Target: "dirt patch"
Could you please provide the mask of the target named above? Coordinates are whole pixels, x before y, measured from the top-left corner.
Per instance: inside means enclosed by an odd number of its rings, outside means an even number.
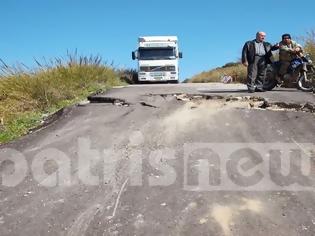
[[[162,119],[159,125],[161,130],[163,130],[163,136],[166,142],[171,142],[177,139],[178,135],[192,132],[198,129],[201,123],[208,127],[214,127],[221,122],[223,116],[230,116],[234,114],[234,110],[261,110],[278,111],[301,112],[307,112],[314,113],[315,109],[314,105],[309,103],[303,104],[295,104],[267,101],[265,98],[249,96],[232,97],[234,96],[227,97],[200,95],[177,94],[172,96],[183,105]],[[224,125],[228,126],[231,124],[227,123]]]

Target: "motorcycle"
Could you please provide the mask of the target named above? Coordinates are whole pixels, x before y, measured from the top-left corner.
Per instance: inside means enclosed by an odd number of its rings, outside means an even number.
[[[280,67],[280,62],[278,61],[268,65],[265,72],[265,79],[263,89],[269,91],[277,86],[281,87],[280,86],[285,83],[295,83],[298,89],[308,92],[312,91],[315,83],[315,68],[309,54],[295,58],[290,63],[287,73],[283,76],[279,76],[278,74]]]

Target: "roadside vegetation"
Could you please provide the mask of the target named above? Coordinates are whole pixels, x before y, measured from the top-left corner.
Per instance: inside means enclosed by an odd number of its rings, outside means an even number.
[[[310,53],[312,61],[313,61],[314,64],[315,60],[315,30],[314,30],[310,32],[309,32],[306,37],[305,37],[302,39],[304,43],[304,48],[306,52]]]
[[[129,70],[116,70],[112,66],[102,62],[101,57],[97,56],[83,57],[75,53],[64,58],[56,58],[47,62],[43,63],[36,61],[37,65],[36,69],[30,69],[22,64],[15,66],[10,66],[1,60],[0,87],[0,143],[4,143],[21,136],[25,134],[42,123],[44,118],[64,107],[75,104],[82,100],[86,99],[87,95],[99,91],[103,91],[113,86],[126,84],[129,80],[123,79],[129,76]]]
[[[241,63],[235,62],[230,62],[232,63],[228,63],[221,67],[216,68],[208,71],[203,72],[192,77],[189,81],[189,82],[196,83],[202,83],[217,82],[221,82],[225,75],[226,76],[231,76],[233,80],[233,82],[244,83],[246,80],[246,69]]]
[[[120,76],[121,80],[129,84],[134,84],[138,83],[138,74],[136,69],[121,69],[123,70],[118,70],[118,72]]]
[[[236,62],[232,62],[228,63],[221,67],[202,72],[185,81],[185,82],[196,83],[221,82],[225,76],[231,76],[234,83],[246,83],[246,68],[241,64],[240,60]],[[296,41],[303,43],[305,52],[310,54],[314,63],[315,61],[315,30],[308,32],[305,37],[301,37]],[[278,55],[274,54],[274,59],[277,59]]]

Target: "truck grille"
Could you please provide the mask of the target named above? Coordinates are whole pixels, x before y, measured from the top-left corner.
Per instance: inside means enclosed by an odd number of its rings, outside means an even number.
[[[175,66],[141,66],[140,69],[140,71],[146,72],[159,71],[175,71]]]

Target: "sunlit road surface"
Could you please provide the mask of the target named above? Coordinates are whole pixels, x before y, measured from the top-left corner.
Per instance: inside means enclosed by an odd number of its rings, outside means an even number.
[[[112,89],[106,93],[90,97],[91,103],[84,103],[66,110],[60,118],[48,126],[16,141],[1,147],[0,159],[1,163],[0,210],[0,235],[256,235],[315,235],[314,153],[315,127],[314,111],[315,95],[293,89],[277,89],[271,92],[248,94],[244,85],[222,84],[156,84],[152,85],[137,85]]]

